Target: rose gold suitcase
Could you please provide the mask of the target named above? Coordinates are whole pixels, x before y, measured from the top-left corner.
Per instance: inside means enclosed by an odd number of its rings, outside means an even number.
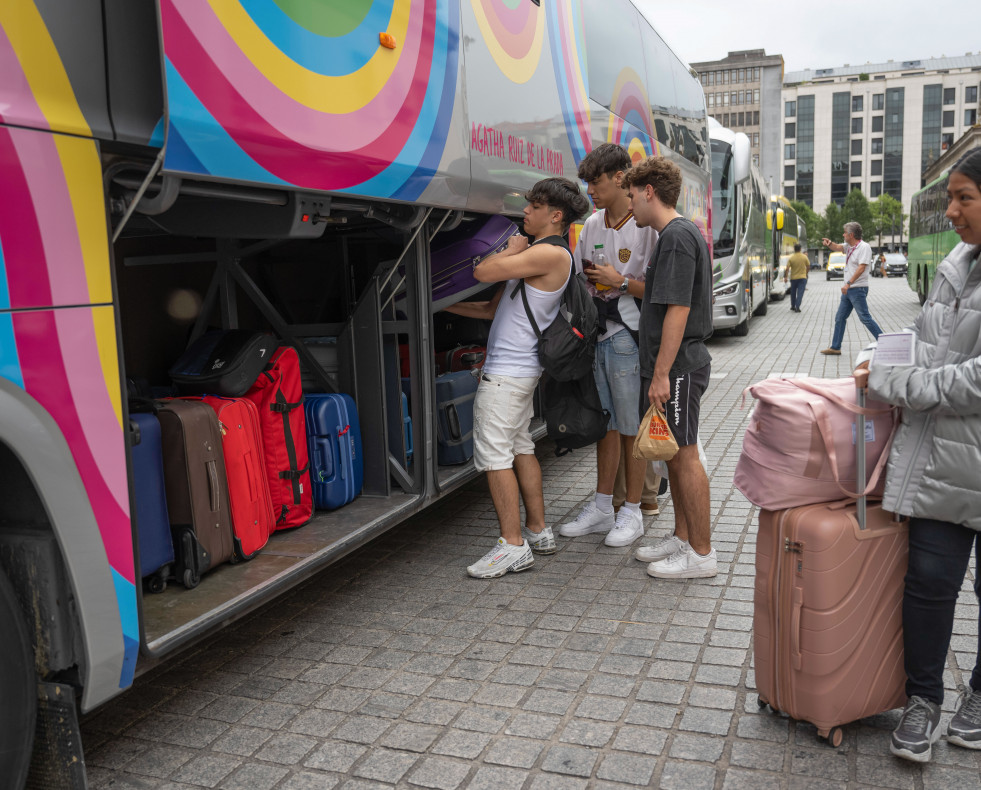
[[[906,704],[902,632],[902,599],[908,553],[907,524],[876,505],[861,499],[761,512],[757,545],[754,605],[754,654],[759,703],[815,725],[819,735],[837,747],[843,739],[841,725]],[[865,480],[864,444],[857,442],[859,480]],[[858,414],[856,436],[865,436],[864,418]],[[859,388],[859,403],[864,406],[864,391]]]

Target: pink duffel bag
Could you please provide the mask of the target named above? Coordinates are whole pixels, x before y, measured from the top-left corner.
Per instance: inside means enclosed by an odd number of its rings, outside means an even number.
[[[860,496],[881,496],[885,478],[884,470],[898,419],[898,409],[882,402],[869,400],[864,409],[857,405],[854,378],[835,379],[797,378],[764,380],[748,387],[743,394],[750,393],[757,402],[743,440],[743,448],[735,470],[734,485],[751,502],[769,511]],[[855,416],[858,412],[866,415],[866,489],[861,492],[854,491],[857,475],[855,445]]]

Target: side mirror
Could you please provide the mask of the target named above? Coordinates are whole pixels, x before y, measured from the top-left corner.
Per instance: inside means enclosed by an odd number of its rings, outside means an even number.
[[[740,184],[748,180],[750,176],[751,156],[751,145],[748,136],[744,133],[735,133],[735,137],[732,144],[732,156],[733,180],[735,184]]]

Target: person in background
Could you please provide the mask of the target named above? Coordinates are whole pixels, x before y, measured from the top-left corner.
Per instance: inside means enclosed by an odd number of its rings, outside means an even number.
[[[477,471],[486,471],[490,492],[500,524],[501,535],[494,547],[466,571],[474,578],[493,578],[530,568],[534,563],[533,553],[550,554],[557,550],[552,529],[546,525],[541,472],[530,431],[534,395],[542,370],[538,352],[538,340],[521,298],[503,298],[502,293],[514,294],[520,279],[524,279],[529,306],[540,328],[549,326],[558,314],[562,294],[575,267],[566,237],[570,225],[585,214],[590,204],[577,185],[566,178],[547,178],[537,182],[526,195],[523,229],[532,240],[518,234],[510,238],[507,249],[482,261],[473,272],[479,282],[507,282],[489,302],[461,302],[446,309],[462,316],[493,319],[487,345],[487,353],[474,403],[474,460]],[[522,528],[518,495],[525,505],[526,525]]]
[[[602,406],[611,414],[607,434],[596,444],[597,484],[595,496],[583,506],[574,520],[560,525],[559,534],[568,538],[596,532],[606,533],[604,544],[616,547],[627,546],[643,535],[642,494],[648,462],[633,458],[631,450],[638,429],[637,394],[640,388],[640,371],[637,333],[640,311],[637,299],[644,293],[643,270],[657,239],[656,230],[638,227],[630,208],[630,201],[622,185],[624,174],[632,165],[627,150],[618,144],[608,143],[597,147],[582,160],[577,174],[586,184],[597,211],[587,218],[580,233],[574,255],[577,264],[590,280],[589,288],[598,310],[599,330],[594,367],[594,376]],[[615,516],[612,500],[618,468],[623,463],[626,482],[626,503]],[[598,245],[602,245],[606,263],[597,260]],[[656,488],[651,497],[656,512]]]
[[[869,269],[872,258],[871,246],[862,240],[862,226],[856,222],[847,222],[843,229],[843,244],[837,244],[826,238],[821,239],[824,246],[831,250],[846,253],[846,258],[840,302],[835,319],[833,339],[830,347],[820,352],[825,355],[840,355],[847,320],[853,309],[857,312],[860,320],[877,340],[881,330],[869,312],[867,302],[869,279]]]
[[[789,257],[784,276],[785,283],[789,277],[790,283],[791,311],[799,313],[804,292],[807,282],[810,263],[808,257],[802,253],[802,245],[797,242],[794,246],[794,253]]]
[[[649,564],[646,573],[657,578],[678,579],[714,577],[717,573],[717,554],[711,543],[709,482],[698,452],[698,426],[701,398],[709,383],[711,357],[704,343],[713,333],[712,310],[712,262],[705,239],[694,223],[680,215],[676,209],[682,186],[681,168],[664,157],[651,157],[624,174],[637,225],[654,227],[660,235],[646,271],[644,297],[639,328],[641,379],[639,413],[644,416],[651,402],[661,405],[680,450],[666,463],[675,512],[675,533],[654,545],[636,549],[634,557]]]
[[[889,456],[883,506],[888,511],[909,516],[909,557],[902,610],[907,703],[889,744],[892,754],[920,763],[931,759],[932,745],[941,735],[941,708],[944,698],[944,678],[957,600],[972,551],[981,568],[981,300],[981,150],[975,149],[960,159],[949,172],[947,217],[961,241],[937,268],[929,296],[915,322],[914,365],[908,366],[876,365],[873,357],[869,377],[870,396],[901,407],[901,420]],[[960,695],[955,712],[946,729],[948,743],[981,750],[981,659],[977,654],[968,687]],[[975,570],[974,593],[981,598],[981,578]]]

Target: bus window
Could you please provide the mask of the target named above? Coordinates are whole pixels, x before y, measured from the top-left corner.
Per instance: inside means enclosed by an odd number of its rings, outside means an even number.
[[[618,106],[618,99],[627,98],[620,95],[626,79],[635,82],[645,80],[645,71],[640,38],[638,34],[640,23],[637,12],[632,5],[624,0],[609,0],[603,3],[584,3],[584,25],[587,44],[589,95],[592,100],[624,117]]]

